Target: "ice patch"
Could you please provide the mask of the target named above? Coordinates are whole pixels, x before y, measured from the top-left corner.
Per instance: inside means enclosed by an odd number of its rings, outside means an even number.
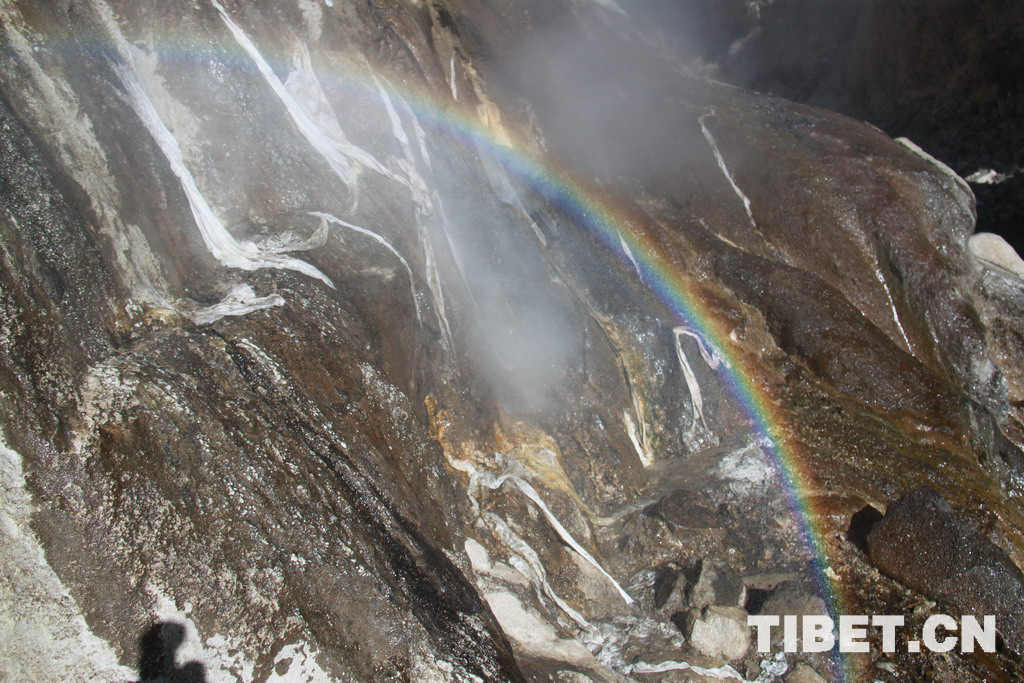
[[[153,614],[156,620],[165,624],[176,624],[182,628],[184,637],[176,652],[175,665],[179,667],[192,662],[197,662],[205,667],[206,679],[211,682],[244,681],[253,681],[254,660],[247,657],[235,639],[219,634],[213,635],[202,641],[197,628],[190,615],[192,608],[187,602],[182,610],[159,585],[151,584],[146,589],[154,600]]]
[[[712,668],[706,668],[679,661],[667,661],[656,664],[650,664],[643,662],[637,662],[626,666],[622,671],[627,674],[644,674],[665,673],[671,671],[690,671],[699,676],[723,680],[737,680],[746,683],[771,683],[785,674],[789,667],[784,653],[780,652],[772,658],[760,661],[760,673],[756,678],[749,681],[732,667],[728,665]]]
[[[716,467],[716,474],[728,482],[730,491],[738,496],[745,496],[762,492],[765,488],[774,478],[774,470],[762,448],[760,442],[755,441],[742,448],[723,457]]]
[[[321,668],[316,661],[316,652],[311,650],[306,642],[286,644],[277,654],[269,677],[266,679],[267,683],[325,683],[336,680]]]
[[[517,597],[508,591],[484,592],[484,597],[505,633],[525,650],[533,654],[590,668],[597,663],[591,654],[582,644],[575,640],[560,638],[555,628],[531,610],[527,609]]]
[[[1002,237],[993,233],[986,233],[982,232],[971,236],[968,240],[968,249],[973,256],[984,264],[1020,278],[1024,279],[1024,261],[1012,246]]]
[[[228,316],[242,316],[255,311],[283,305],[285,300],[276,293],[261,297],[257,296],[252,287],[246,284],[241,284],[233,287],[221,302],[216,304],[184,313],[198,325],[209,324]]]
[[[930,163],[946,177],[951,179],[960,192],[957,198],[962,209],[967,213],[973,215],[972,205],[974,204],[974,195],[967,182],[948,166],[931,155],[906,137],[900,137],[895,140],[920,158]]]
[[[992,185],[1000,184],[1012,178],[1012,174],[999,173],[993,169],[980,169],[964,178],[968,183]]]

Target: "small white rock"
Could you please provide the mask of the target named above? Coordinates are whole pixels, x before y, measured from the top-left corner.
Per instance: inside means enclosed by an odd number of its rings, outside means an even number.
[[[977,233],[969,238],[968,243],[969,250],[975,257],[987,265],[994,266],[1018,277],[1024,279],[1024,262],[1011,245],[1007,243],[1003,237],[992,233]]]
[[[688,614],[686,635],[690,644],[701,653],[714,659],[731,661],[744,657],[750,646],[750,633],[747,624],[747,612],[741,608],[713,606],[702,611],[694,610]]]

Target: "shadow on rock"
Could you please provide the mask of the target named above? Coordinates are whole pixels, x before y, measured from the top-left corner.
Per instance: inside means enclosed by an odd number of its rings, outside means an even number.
[[[208,683],[205,666],[199,662],[190,662],[179,667],[176,663],[176,654],[185,640],[185,627],[181,624],[173,622],[158,622],[149,628],[140,639],[140,651],[139,670],[142,683]]]

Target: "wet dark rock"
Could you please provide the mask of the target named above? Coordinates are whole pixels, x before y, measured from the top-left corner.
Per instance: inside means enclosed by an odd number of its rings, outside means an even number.
[[[688,584],[685,571],[674,564],[663,567],[657,572],[653,587],[654,593],[653,597],[654,607],[667,613],[672,614],[684,610],[688,605],[686,598]]]
[[[877,522],[883,518],[883,514],[872,506],[867,505],[851,517],[850,525],[847,531],[847,539],[863,552],[868,552],[867,539],[869,534]]]
[[[943,497],[930,488],[920,488],[891,503],[884,518],[876,524],[867,539],[870,559],[883,572],[932,599],[951,606],[960,614],[995,615],[996,626],[1010,648],[1019,653],[1024,649],[1024,575],[1002,549],[980,534],[959,515]]]
[[[698,575],[696,581],[688,592],[690,605],[696,608],[703,608],[709,606],[743,607],[746,602],[746,587],[741,577],[734,571],[724,566],[706,560],[701,562]]]
[[[698,652],[756,672],[763,657],[748,651],[744,607],[777,613],[821,613],[808,568],[817,566],[792,505],[794,492],[805,495],[841,584],[881,611],[891,602],[892,587],[846,579],[863,557],[842,538],[858,508],[927,482],[985,507],[985,523],[1016,560],[1024,555],[1024,518],[1011,492],[1023,491],[1024,300],[1004,274],[980,265],[965,244],[975,220],[973,198],[960,180],[918,150],[846,117],[706,81],[680,61],[747,30],[766,3],[693,2],[713,14],[715,27],[686,55],[654,37],[657,15],[628,3],[532,0],[156,3],[50,0],[0,5],[0,518],[0,622],[20,625],[0,642],[0,676],[46,680],[122,680],[192,666],[213,680],[308,675],[341,680],[617,680],[633,674],[672,680],[680,672],[638,673]],[[949,680],[968,680],[969,662],[951,658]],[[780,455],[791,458],[798,481],[780,480]],[[644,270],[656,251],[665,273]]]
[[[717,58],[724,80],[872,121],[894,136],[901,135],[914,139],[965,177],[983,177],[971,185],[979,202],[979,231],[1000,232],[1019,249],[1024,248],[1017,228],[1022,221],[1020,132],[1016,122],[1023,107],[1021,81],[1024,62],[1020,48],[1024,15],[1019,5],[1001,0],[942,0],[925,4],[914,0],[845,0],[824,5],[810,0],[776,0],[748,19],[743,35],[731,34],[718,46],[735,45],[731,53]],[[983,179],[988,171],[997,180]]]

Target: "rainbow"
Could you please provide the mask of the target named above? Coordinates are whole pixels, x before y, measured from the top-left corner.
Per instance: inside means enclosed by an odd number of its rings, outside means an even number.
[[[493,135],[473,120],[427,105],[419,98],[412,107],[434,127],[459,133],[471,139],[478,149],[484,148],[549,201],[560,207],[574,223],[587,231],[621,262],[626,272],[636,272],[642,284],[679,322],[697,331],[704,340],[719,351],[725,360],[720,366],[729,393],[738,402],[771,461],[802,539],[811,556],[812,580],[836,623],[844,603],[837,582],[830,577],[828,552],[821,523],[824,512],[815,508],[808,493],[814,488],[813,472],[787,435],[786,416],[775,404],[770,391],[756,380],[758,373],[748,366],[741,349],[733,343],[725,326],[710,310],[693,284],[683,276],[666,249],[623,208],[574,179],[572,174],[521,148],[498,143]],[[833,680],[853,680],[846,662],[836,654],[832,663]]]
[[[462,141],[477,153],[486,153],[600,243],[629,272],[637,273],[642,286],[681,323],[695,330],[707,344],[717,349],[726,362],[721,364],[723,382],[743,412],[761,446],[769,456],[800,534],[811,558],[813,582],[835,620],[844,603],[837,583],[830,577],[828,552],[820,522],[825,513],[815,508],[808,493],[815,488],[811,469],[788,434],[787,420],[768,388],[757,381],[758,375],[699,292],[674,263],[667,246],[659,242],[657,234],[643,227],[647,221],[635,219],[630,209],[576,179],[573,173],[512,139],[508,133],[480,121],[477,114],[454,100],[448,92],[443,99],[422,89],[398,88],[388,81],[391,92],[399,96],[429,131]],[[237,46],[212,48],[179,41],[160,43],[153,47],[164,60],[207,65],[214,55],[227,67],[251,73],[255,65]],[[355,70],[327,73],[325,80],[337,89],[362,97],[379,99],[375,75],[367,68],[362,74]],[[110,45],[67,40],[68,48],[77,55],[95,50],[100,59],[110,59]],[[834,680],[854,680],[847,660],[833,653],[832,674]],[[273,54],[268,61],[279,74],[288,70],[289,60]],[[50,43],[49,49],[60,49],[60,44]]]
[[[694,284],[684,277],[665,246],[629,210],[575,178],[572,172],[512,141],[513,135],[497,134],[451,100],[442,103],[427,94],[403,89],[401,96],[428,128],[462,139],[489,154],[588,233],[621,263],[625,272],[636,272],[642,286],[676,318],[677,322],[693,329],[711,346],[720,352],[725,361],[720,366],[727,390],[738,403],[773,466],[801,538],[811,557],[811,579],[836,624],[845,602],[837,581],[830,576],[828,550],[820,521],[826,514],[813,505],[809,492],[814,489],[814,475],[793,440],[787,437],[787,418],[775,403],[769,389],[756,381],[759,374],[751,368],[721,320],[708,308]],[[834,651],[831,663],[833,680],[845,681],[854,679],[849,663]]]

